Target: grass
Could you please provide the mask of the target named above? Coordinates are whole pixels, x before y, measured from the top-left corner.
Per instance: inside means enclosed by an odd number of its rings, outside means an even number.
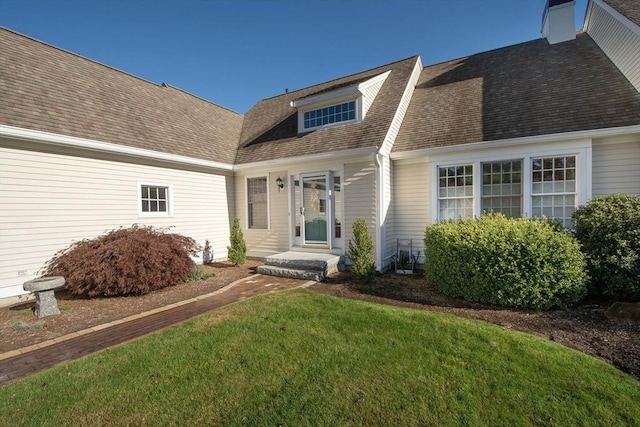
[[[640,382],[592,357],[536,337],[507,330],[485,323],[442,314],[409,310],[335,298],[305,290],[295,290],[258,297],[232,305],[138,341],[30,377],[0,389],[0,413],[6,425],[261,425],[509,425],[640,425]]]

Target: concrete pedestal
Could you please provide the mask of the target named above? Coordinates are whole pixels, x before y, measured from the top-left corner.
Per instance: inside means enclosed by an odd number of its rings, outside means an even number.
[[[55,297],[54,291],[63,288],[66,280],[60,276],[51,276],[25,282],[23,285],[23,289],[34,293],[36,297],[35,314],[38,318],[59,314],[60,312],[57,305],[57,301]]]

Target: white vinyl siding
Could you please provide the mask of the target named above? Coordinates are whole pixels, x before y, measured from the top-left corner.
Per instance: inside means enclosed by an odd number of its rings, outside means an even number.
[[[375,82],[367,87],[363,91],[363,96],[362,101],[363,107],[362,117],[364,118],[376,97],[380,89],[383,85],[386,79]]]
[[[215,258],[225,258],[229,235],[229,212],[233,210],[232,199],[233,185],[228,176],[133,164],[114,161],[15,149],[3,146],[0,140],[0,196],[2,204],[0,211],[0,298],[7,297],[7,292],[21,291],[22,282],[35,278],[39,269],[59,250],[78,240],[95,237],[105,232],[122,226],[127,227],[135,223],[160,227],[172,227],[171,231],[192,237],[201,245],[206,239],[210,240]],[[136,183],[149,180],[159,182],[172,182],[174,216],[139,218],[139,194]]]
[[[594,197],[615,193],[640,194],[640,140],[637,136],[635,141],[612,142],[604,141],[594,141],[592,155],[593,158],[592,163],[593,175],[592,192]]]
[[[425,227],[429,222],[429,204],[431,189],[427,164],[426,160],[422,162],[410,163],[393,162],[393,201],[392,205],[393,233],[389,233],[387,237],[387,249],[389,254],[393,254],[396,250],[397,244],[397,239],[413,239],[414,256],[418,256],[418,250],[423,255],[423,243]]]
[[[375,227],[376,221],[376,166],[371,162],[361,162],[359,163],[349,163],[344,166],[344,189],[343,198],[345,201],[345,219],[343,229],[344,242],[346,247],[353,236],[352,227],[356,219],[361,218],[365,219],[368,223],[370,236],[375,243],[377,236]]]
[[[639,92],[640,90],[640,50],[640,35],[636,27],[636,33],[604,9],[609,6],[602,6],[594,1],[586,30],[591,37],[634,86]],[[628,25],[636,25],[632,23]]]

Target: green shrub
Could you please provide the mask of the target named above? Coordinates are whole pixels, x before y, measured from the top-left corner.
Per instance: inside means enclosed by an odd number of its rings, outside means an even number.
[[[373,251],[373,242],[368,233],[368,229],[366,221],[360,218],[355,221],[352,226],[353,230],[353,238],[349,241],[348,252],[348,256],[351,262],[350,267],[350,272],[359,283],[364,284],[372,282],[375,277],[375,261]]]
[[[241,265],[245,263],[247,250],[246,245],[241,228],[239,218],[235,217],[234,220],[231,231],[230,242],[230,246],[227,246],[228,253],[227,256],[229,260],[235,265]]]
[[[214,277],[215,277],[215,273],[205,271],[203,268],[199,266],[195,266],[192,271],[187,278],[187,281],[191,281],[204,280]]]
[[[574,212],[575,234],[587,256],[588,271],[591,278],[589,285],[590,294],[613,299],[640,300],[640,195],[631,195],[614,194],[593,199],[585,206],[581,206]]]
[[[536,309],[564,308],[581,299],[586,293],[585,259],[575,238],[549,221],[523,218],[509,219],[501,214],[488,214],[478,219],[433,224],[427,227],[425,233],[425,273],[428,281],[445,294],[474,301],[512,307]]]
[[[195,264],[191,258],[200,249],[193,239],[150,227],[135,225],[131,227],[114,230],[96,238],[79,241],[60,251],[43,267],[44,275],[55,275],[64,276],[66,280],[65,288],[72,294],[91,297],[142,294],[162,288],[184,282],[192,271]]]

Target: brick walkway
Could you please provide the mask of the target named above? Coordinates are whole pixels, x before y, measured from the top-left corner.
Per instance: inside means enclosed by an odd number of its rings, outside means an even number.
[[[252,296],[280,290],[309,286],[316,282],[260,275],[256,275],[236,281],[215,292],[178,303],[136,315],[117,321],[94,327],[22,349],[0,354],[0,384],[5,384],[63,363],[83,357],[144,336],[171,326],[206,312]]]

